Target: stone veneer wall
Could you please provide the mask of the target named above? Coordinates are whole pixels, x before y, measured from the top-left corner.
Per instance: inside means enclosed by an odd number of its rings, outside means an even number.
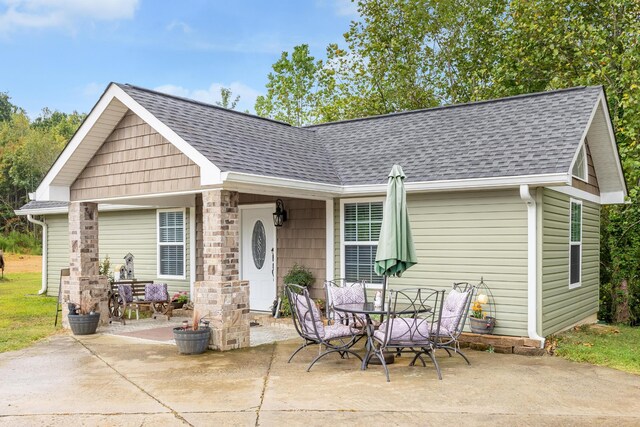
[[[88,307],[95,306],[96,311],[101,313],[101,323],[106,323],[108,319],[108,277],[99,275],[98,230],[98,211],[96,203],[72,202],[69,207],[70,264],[70,276],[63,281],[62,297],[63,305],[63,326],[68,328],[68,308],[66,303],[71,302]]]
[[[202,192],[202,280],[195,283],[195,310],[198,316],[210,319],[212,330],[210,348],[217,350],[227,350],[249,346],[250,333],[249,328],[249,282],[239,280],[238,262],[239,258],[239,232],[238,193],[224,190],[211,190]]]

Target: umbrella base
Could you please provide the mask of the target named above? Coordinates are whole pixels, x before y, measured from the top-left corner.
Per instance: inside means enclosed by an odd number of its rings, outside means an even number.
[[[390,352],[385,352],[383,353],[386,365],[393,364],[395,361],[395,357],[394,353]],[[381,361],[375,355],[371,355],[369,359],[369,360],[368,364],[373,365],[381,365]]]

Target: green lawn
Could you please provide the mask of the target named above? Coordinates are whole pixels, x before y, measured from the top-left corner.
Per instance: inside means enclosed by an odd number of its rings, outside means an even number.
[[[26,347],[38,340],[48,336],[60,330],[60,321],[55,329],[54,323],[56,308],[56,298],[37,295],[41,285],[41,272],[37,273],[18,273],[7,275],[0,282],[0,352],[16,350]]]
[[[605,366],[640,375],[640,327],[593,325],[577,327],[556,336],[557,342],[556,355],[573,361],[590,363],[596,365]]]

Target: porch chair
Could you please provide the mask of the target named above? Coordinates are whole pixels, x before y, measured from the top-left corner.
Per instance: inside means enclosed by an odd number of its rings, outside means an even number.
[[[354,315],[340,312],[334,310],[334,305],[365,303],[367,302],[365,281],[348,282],[345,278],[331,281],[325,281],[326,307],[326,316],[330,324],[341,324],[350,325],[361,330],[365,335],[366,316],[362,314],[358,315]]]
[[[464,353],[460,350],[459,341],[458,339],[464,328],[471,302],[476,292],[476,286],[465,282],[454,283],[453,287],[446,297],[443,303],[442,318],[439,323],[434,323],[432,328],[432,335],[434,335],[433,329],[438,328],[438,340],[433,341],[436,349],[444,349],[451,358],[453,352],[460,355],[470,366],[470,362]]]
[[[421,356],[428,355],[434,365],[439,379],[442,379],[440,368],[434,355],[435,347],[434,343],[439,340],[438,332],[439,328],[432,329],[432,325],[440,323],[442,314],[442,302],[444,298],[444,290],[438,290],[427,288],[411,288],[397,291],[390,290],[386,315],[378,330],[374,332],[373,337],[374,344],[373,355],[379,359],[385,371],[387,382],[390,381],[388,368],[384,356],[385,351],[394,350],[398,352],[410,352],[415,355],[410,365],[414,365],[419,358],[426,367],[426,363]]]
[[[348,354],[352,354],[362,361],[362,357],[350,349],[357,340],[359,331],[351,326],[339,323],[325,326],[322,320],[320,311],[314,300],[310,298],[308,290],[304,287],[298,285],[290,284],[285,286],[285,292],[290,304],[294,325],[297,332],[304,341],[302,345],[294,351],[288,360],[288,364],[299,351],[311,344],[317,344],[325,347],[325,351],[316,356],[307,368],[307,373],[317,361],[328,354],[337,353],[344,359]]]

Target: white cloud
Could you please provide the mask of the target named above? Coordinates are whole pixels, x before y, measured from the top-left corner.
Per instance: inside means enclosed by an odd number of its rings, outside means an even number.
[[[322,8],[332,8],[334,12],[337,16],[344,17],[356,17],[359,15],[357,10],[358,6],[358,1],[346,0],[316,0],[316,5]]]
[[[347,0],[333,0],[333,5],[335,13],[339,16],[347,16],[354,17],[358,16],[358,8],[357,1]]]
[[[133,18],[140,0],[0,0],[0,9],[5,6],[4,10],[0,10],[0,32],[7,33],[21,28],[32,29],[63,28],[72,29],[81,21],[112,21]]]
[[[191,27],[187,24],[184,22],[180,21],[176,21],[174,20],[166,26],[166,30],[171,31],[176,30],[176,29],[181,31],[186,34],[190,33],[193,31]]]
[[[168,84],[157,87],[153,90],[173,95],[192,99],[211,104],[215,104],[221,100],[220,89],[223,87],[229,88],[232,93],[232,99],[239,95],[241,97],[235,110],[242,111],[248,110],[253,113],[256,99],[260,92],[240,82],[231,82],[230,84],[216,83],[212,83],[207,89],[190,89],[175,85]]]

